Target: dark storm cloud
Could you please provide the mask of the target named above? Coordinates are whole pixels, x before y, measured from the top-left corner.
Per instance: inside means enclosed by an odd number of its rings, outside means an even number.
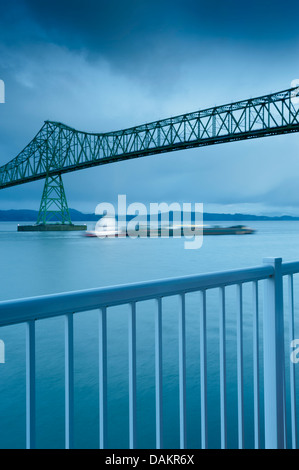
[[[135,0],[128,1],[124,0],[88,0],[84,2],[80,0],[54,1],[17,0],[13,2],[5,2],[5,14],[2,18],[1,30],[0,34],[6,43],[24,44],[37,41],[44,42],[50,42],[68,47],[70,49],[86,49],[92,55],[106,56],[113,60],[124,62],[134,56],[142,58],[147,56],[153,48],[157,49],[163,38],[168,42],[168,48],[173,49],[172,41],[177,42],[176,35],[185,34],[185,27],[188,22],[188,10],[183,2],[174,0],[170,3],[156,0],[146,2]],[[5,34],[7,30],[17,26],[14,36]],[[27,28],[31,24],[36,24],[35,28]]]
[[[211,72],[206,66],[206,60],[216,64],[227,54],[227,67],[231,68],[230,52],[235,48],[251,49],[263,55],[267,63],[273,54],[279,59],[298,38],[296,15],[292,14],[294,7],[292,3],[284,3],[283,9],[279,0],[242,2],[235,0],[218,1],[188,0],[38,0],[2,0],[2,11],[0,17],[0,34],[1,44],[11,48],[15,46],[30,58],[30,48],[44,47],[50,44],[58,46],[77,53],[83,52],[89,61],[105,59],[114,70],[143,81],[151,86],[158,84],[156,88],[162,92],[174,86],[180,75],[182,67],[189,68],[196,64],[202,76],[207,77]]]
[[[220,37],[227,36],[245,38],[252,40],[264,37],[271,41],[276,37],[282,40],[282,34],[287,34],[289,38],[297,36],[295,9],[294,3],[284,4],[284,8],[279,0],[271,0],[242,2],[235,0],[218,1],[188,0],[154,0],[148,1],[136,0],[68,0],[63,2],[59,0],[17,0],[20,6],[24,6],[33,17],[57,38],[63,37],[64,41],[68,39],[73,45],[82,44],[94,44],[97,49],[102,48],[114,49],[115,41],[123,40],[125,48],[127,41],[131,44],[140,36],[148,37],[149,43],[154,39],[155,35],[163,33],[183,36],[190,35],[202,36],[206,34]],[[143,45],[136,43],[137,48]]]
[[[86,49],[91,55],[99,55],[104,56],[113,62],[125,66],[128,60],[135,58],[139,63],[149,60],[155,67],[155,59],[171,61],[182,60],[198,47],[204,52],[211,39],[220,41],[231,40],[247,42],[264,42],[283,41],[298,38],[296,17],[293,4],[287,7],[285,3],[283,9],[280,0],[242,2],[234,0],[218,1],[170,0],[153,0],[149,1],[137,0],[42,0],[17,0],[3,2],[1,32],[2,40],[24,44],[37,41],[50,42],[73,49]],[[16,27],[13,35],[6,33]],[[133,72],[139,73],[136,67]]]

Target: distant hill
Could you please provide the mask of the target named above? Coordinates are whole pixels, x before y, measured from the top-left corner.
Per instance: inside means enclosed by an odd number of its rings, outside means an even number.
[[[36,222],[38,214],[38,211],[32,210],[22,209],[20,210],[0,210],[0,221],[6,221],[27,222]],[[85,220],[92,221],[96,221],[100,218],[94,214],[84,214],[74,209],[70,209],[70,214],[72,221],[80,221]]]
[[[209,221],[219,221],[223,220],[242,221],[253,221],[257,220],[262,221],[276,221],[274,220],[280,221],[295,220],[299,220],[299,217],[295,217],[287,215],[277,216],[272,216],[254,215],[237,213],[235,214],[208,213],[204,213],[204,220]]]
[[[255,215],[236,213],[237,214],[214,213],[204,213],[203,218],[204,221],[284,221],[299,220],[299,217],[295,217],[286,215],[278,216],[271,216]],[[0,221],[29,222],[36,222],[38,214],[38,211],[32,210],[23,209],[19,210],[0,210]],[[84,221],[95,221],[99,220],[99,216],[94,214],[95,213],[89,214],[83,213],[74,209],[70,209],[70,215],[73,222]],[[172,213],[170,213],[170,221],[174,220],[173,219]],[[194,220],[194,214],[192,214],[192,220]],[[135,216],[129,216],[129,220]]]

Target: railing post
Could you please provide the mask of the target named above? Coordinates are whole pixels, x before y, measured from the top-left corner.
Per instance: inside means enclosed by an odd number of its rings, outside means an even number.
[[[137,426],[136,417],[136,303],[132,302],[130,306],[129,321],[129,342],[128,340],[129,346],[129,443],[130,449],[136,449],[136,424]]]
[[[100,316],[99,317],[99,437],[100,449],[105,449],[107,446],[107,307],[102,307],[99,312]]]
[[[36,396],[35,390],[36,386],[35,381],[36,357],[35,344],[35,320],[29,320],[26,325],[26,394],[26,449],[35,449],[35,418]]]
[[[179,398],[180,406],[179,410],[180,416],[180,449],[186,449],[186,331],[185,308],[185,294],[181,294],[180,297],[179,325]]]
[[[163,446],[163,402],[162,398],[163,394],[163,378],[162,365],[163,367],[162,358],[162,298],[158,297],[156,300],[157,306],[155,322],[155,380],[156,402],[156,448],[160,450]]]
[[[73,313],[65,315],[65,448],[70,450],[73,446],[74,417],[74,336],[73,317]]]
[[[264,316],[263,320],[264,352],[264,399],[265,421],[265,449],[273,449],[284,448],[285,439],[284,432],[284,401],[285,397],[284,392],[284,332],[283,309],[283,284],[281,268],[282,258],[267,258],[263,260],[265,264],[273,266],[274,272],[272,276],[265,280],[264,295]]]

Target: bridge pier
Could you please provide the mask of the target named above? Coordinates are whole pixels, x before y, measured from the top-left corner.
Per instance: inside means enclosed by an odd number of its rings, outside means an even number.
[[[35,225],[22,226],[18,225],[18,231],[63,231],[86,230],[88,226],[84,225],[74,225],[71,220],[61,174],[55,175],[47,175],[45,181],[37,222]]]
[[[38,216],[37,221],[37,225],[42,224],[47,224],[52,221],[58,222],[62,224],[72,224],[71,220],[68,207],[61,174],[56,175],[47,175],[44,186],[40,207]]]

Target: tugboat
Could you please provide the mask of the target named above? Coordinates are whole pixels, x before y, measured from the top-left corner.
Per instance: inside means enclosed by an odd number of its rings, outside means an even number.
[[[122,229],[118,229],[117,221],[116,221],[115,217],[106,215],[107,216],[102,217],[97,223],[95,227],[95,230],[91,231],[88,231],[84,232],[84,236],[89,237],[108,238],[112,238],[122,236],[127,236],[126,232],[127,231]]]

